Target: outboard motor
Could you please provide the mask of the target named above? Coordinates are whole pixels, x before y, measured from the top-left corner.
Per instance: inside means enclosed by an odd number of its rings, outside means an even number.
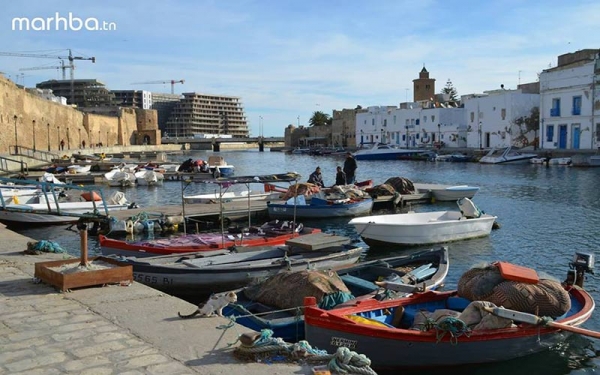
[[[465,197],[458,200],[457,204],[461,213],[464,217],[468,219],[471,218],[479,218],[482,214],[481,210],[468,198]]]
[[[570,270],[568,271],[567,278],[564,283],[569,286],[576,285],[583,288],[584,277],[585,273],[589,273],[594,275],[594,254],[585,252],[576,252],[574,256],[573,261],[569,263]]]

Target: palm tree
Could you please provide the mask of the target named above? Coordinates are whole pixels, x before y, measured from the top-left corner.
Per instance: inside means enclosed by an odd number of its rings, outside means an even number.
[[[309,126],[319,126],[331,124],[332,121],[331,117],[327,114],[323,112],[319,111],[315,111],[309,121]]]

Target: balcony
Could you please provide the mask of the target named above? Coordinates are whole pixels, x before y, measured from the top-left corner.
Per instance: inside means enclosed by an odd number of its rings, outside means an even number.
[[[553,117],[559,117],[560,115],[560,108],[551,108],[550,111],[550,116]]]

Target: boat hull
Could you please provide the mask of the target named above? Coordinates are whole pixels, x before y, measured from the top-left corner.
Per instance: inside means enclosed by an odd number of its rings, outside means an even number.
[[[373,199],[365,199],[354,203],[331,204],[323,205],[295,205],[272,203],[267,203],[269,217],[273,219],[284,219],[295,218],[314,219],[319,219],[335,217],[353,217],[370,214],[373,204]]]
[[[460,212],[448,211],[433,212],[372,216],[353,219],[348,223],[353,225],[366,243],[371,244],[422,245],[448,242],[488,236],[491,232],[496,216],[483,214],[480,218],[465,219],[461,217]]]
[[[457,200],[465,197],[470,199],[474,197],[477,192],[479,191],[479,187],[464,185],[449,186],[432,184],[423,184],[415,183],[414,186],[418,191],[420,193],[426,192],[430,192],[436,201],[457,201]]]
[[[200,296],[243,287],[256,280],[264,279],[284,271],[300,271],[308,268],[315,269],[326,269],[343,267],[357,262],[363,252],[362,248],[355,248],[345,251],[325,254],[321,253],[307,254],[305,259],[292,260],[291,263],[283,261],[283,257],[268,262],[255,265],[250,260],[246,265],[213,267],[209,266],[199,267],[177,267],[166,265],[155,265],[134,260],[126,263],[133,265],[133,276],[134,280],[175,296],[187,299],[194,299]]]
[[[338,310],[333,313],[310,307],[305,307],[305,338],[314,346],[333,354],[338,347],[345,346],[352,350],[365,355],[372,361],[372,367],[376,369],[391,369],[437,367],[498,362],[514,359],[547,350],[552,346],[563,341],[568,336],[568,332],[552,328],[528,325],[521,325],[509,328],[471,331],[468,335],[461,335],[453,339],[449,333],[441,336],[437,330],[422,331],[384,326],[378,327],[354,322],[344,316],[372,310],[376,304],[372,303],[369,307],[360,305]],[[572,307],[566,318],[558,318],[558,322],[577,327],[589,318],[595,306],[592,298],[588,293],[580,289],[571,289]],[[410,306],[410,301],[419,299],[429,304],[429,311],[438,308],[448,308],[447,296],[453,296],[453,292],[427,292],[396,301],[385,301],[377,303],[377,309],[392,309],[399,305]]]

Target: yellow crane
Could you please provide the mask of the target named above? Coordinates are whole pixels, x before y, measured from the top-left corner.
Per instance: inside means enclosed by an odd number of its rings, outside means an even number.
[[[174,94],[174,85],[178,83],[184,84],[183,83],[186,81],[182,79],[180,80],[162,80],[156,81],[140,82],[132,83],[132,85],[137,84],[171,84],[171,94]]]
[[[53,59],[66,60],[69,62],[67,66],[70,70],[70,80],[71,86],[70,90],[71,98],[71,105],[74,101],[74,68],[75,70],[74,60],[89,60],[95,63],[97,58],[91,57],[73,56],[71,49],[68,49],[68,55],[40,54],[36,53],[24,52],[0,52],[0,56],[28,57],[33,58],[48,58]]]

